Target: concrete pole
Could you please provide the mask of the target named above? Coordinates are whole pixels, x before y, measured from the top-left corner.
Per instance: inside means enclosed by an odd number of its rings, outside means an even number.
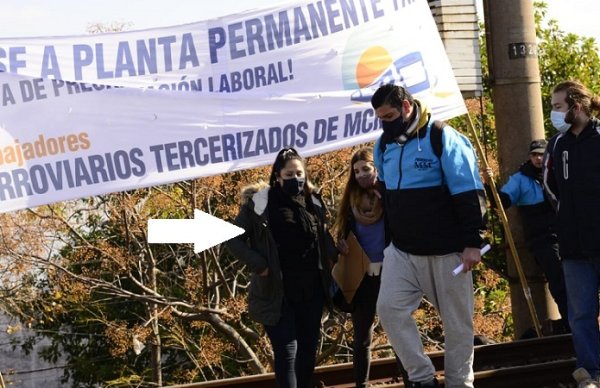
[[[513,174],[528,157],[528,145],[533,139],[544,138],[544,132],[539,67],[537,55],[533,0],[483,0],[487,49],[492,91],[492,98],[495,114],[501,182],[505,183],[509,175]],[[549,296],[543,275],[525,244],[521,221],[517,211],[513,205],[507,212],[518,253],[531,290],[533,301],[540,323],[549,317],[556,319],[558,315],[556,306]],[[526,329],[533,326],[528,309],[527,303],[520,285],[512,256],[507,248],[508,266],[515,337],[519,337]]]

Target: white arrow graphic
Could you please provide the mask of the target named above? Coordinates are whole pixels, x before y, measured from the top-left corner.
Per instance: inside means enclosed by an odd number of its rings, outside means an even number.
[[[195,208],[194,213],[194,219],[148,219],[148,243],[194,243],[194,252],[198,253],[232,238],[244,233],[243,229],[199,210]]]

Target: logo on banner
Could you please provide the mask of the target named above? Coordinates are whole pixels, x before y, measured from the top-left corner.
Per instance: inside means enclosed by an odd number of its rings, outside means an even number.
[[[373,94],[382,84],[392,83],[404,87],[414,95],[425,93],[431,91],[435,85],[431,75],[428,71],[422,53],[410,42],[399,42],[395,40],[387,40],[374,45],[362,35],[354,35],[347,41],[342,67],[344,89],[352,91],[350,99],[355,102],[369,102]],[[382,35],[385,35],[385,31],[381,31]]]
[[[356,67],[356,78],[359,88],[351,94],[351,101],[362,102],[369,102],[373,94],[381,85],[391,83],[404,87],[412,94],[416,95],[427,90],[431,87],[429,79],[421,53],[416,51],[407,54],[393,60],[385,48],[378,46],[368,48],[362,55]]]

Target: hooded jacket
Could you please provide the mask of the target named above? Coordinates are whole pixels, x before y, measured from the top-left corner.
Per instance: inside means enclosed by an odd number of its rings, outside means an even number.
[[[435,153],[430,138],[433,122],[426,108],[416,100],[415,106],[423,111],[417,113],[413,121],[418,119],[417,128],[406,142],[402,143],[388,139],[385,133],[378,139],[374,149],[374,159],[379,179],[385,188],[384,204],[392,241],[396,247],[406,252],[417,255],[443,255],[455,252],[460,252],[466,247],[480,248],[482,241],[482,232],[485,226],[485,197],[478,169],[476,156],[468,139],[448,125],[444,127],[442,133],[442,151],[439,157]]]
[[[559,133],[550,140],[546,152],[544,164],[544,182],[548,193],[552,200],[557,201],[558,221],[557,225],[560,256],[563,260],[578,259],[589,259],[600,260],[600,120],[593,117],[577,137],[569,131],[563,134]]]
[[[252,272],[251,281],[248,294],[248,311],[251,318],[265,325],[274,325],[279,321],[284,294],[283,287],[283,281],[277,245],[269,226],[268,207],[268,196],[270,187],[263,183],[245,187],[242,191],[242,205],[234,224],[244,229],[245,233],[228,241],[226,245],[233,255],[249,267]],[[318,232],[319,258],[320,268],[325,269],[320,271],[323,288],[328,307],[332,308],[329,293],[331,279],[329,260],[334,260],[338,254],[330,235],[325,229],[325,208],[319,196],[312,194],[312,199],[316,209],[319,222]],[[258,275],[268,268],[268,276]]]

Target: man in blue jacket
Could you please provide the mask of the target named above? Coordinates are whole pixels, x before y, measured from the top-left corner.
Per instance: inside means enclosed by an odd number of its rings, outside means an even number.
[[[408,373],[411,387],[436,387],[435,370],[430,360],[424,353],[419,333],[412,315],[425,295],[438,311],[444,324],[445,340],[445,387],[473,387],[473,283],[470,271],[480,260],[481,233],[484,228],[485,200],[475,154],[468,139],[449,126],[444,126],[432,119],[428,108],[402,87],[389,84],[380,87],[372,97],[371,103],[382,123],[383,131],[374,148],[374,156],[379,178],[384,194],[384,207],[392,241],[385,251],[377,310],[383,326],[394,349]],[[461,263],[465,268],[457,277],[451,273]]]
[[[562,320],[557,324],[553,323],[553,333],[562,334],[569,331],[566,290],[564,276],[562,268],[556,230],[556,214],[551,203],[544,192],[542,168],[543,164],[543,158],[547,143],[545,139],[539,139],[531,142],[529,146],[529,159],[519,167],[519,171],[513,174],[499,192],[500,198],[505,209],[513,205],[518,206],[528,247],[547,279],[550,292],[558,307]]]

